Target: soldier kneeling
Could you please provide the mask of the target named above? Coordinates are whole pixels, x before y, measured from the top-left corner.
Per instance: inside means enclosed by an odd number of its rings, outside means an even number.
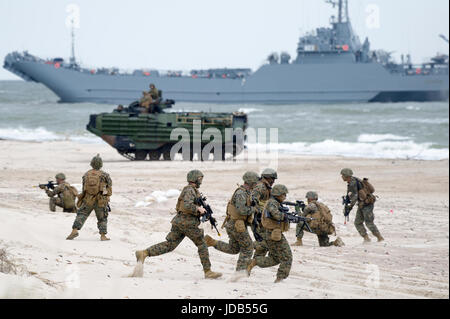
[[[308,204],[303,210],[303,216],[314,219],[309,224],[312,231],[317,235],[320,247],[339,246],[337,247],[345,246],[341,238],[337,237],[335,241],[330,242],[329,235],[336,234],[335,226],[332,222],[332,215],[329,208],[324,204],[318,201],[318,194],[315,192],[307,192],[306,197]],[[303,223],[297,224],[296,232],[297,242],[292,245],[297,246],[303,246],[302,239],[304,234],[303,227]]]
[[[66,177],[63,173],[60,173],[55,176],[57,186],[52,190],[45,188],[46,193],[50,198],[49,203],[49,207],[50,211],[55,212],[56,210],[56,206],[63,208],[63,212],[74,213],[76,212],[75,200],[78,193],[75,187],[71,186],[70,184],[65,181]]]

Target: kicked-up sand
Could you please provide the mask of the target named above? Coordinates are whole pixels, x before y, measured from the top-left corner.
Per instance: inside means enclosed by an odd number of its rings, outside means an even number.
[[[425,161],[296,156],[280,154],[277,163],[247,162],[242,155],[236,161],[220,162],[129,162],[106,144],[83,144],[67,141],[36,143],[0,140],[0,248],[6,249],[9,260],[15,263],[20,271],[5,273],[0,272],[0,298],[257,298],[449,298],[449,161]],[[318,190],[320,198],[332,211],[338,235],[346,242],[344,247],[320,248],[315,235],[305,234],[303,247],[292,247],[293,263],[289,279],[274,285],[277,267],[262,269],[255,266],[251,277],[233,281],[237,255],[227,255],[209,248],[212,270],[224,273],[219,280],[205,280],[195,245],[187,238],[171,253],[145,260],[142,278],[129,278],[136,264],[134,252],[164,240],[174,214],[177,193],[186,183],[186,173],[192,169],[200,169],[206,174],[201,189],[212,207],[220,226],[224,218],[226,204],[246,170],[262,171],[269,164],[279,171],[279,181],[289,188],[288,200],[304,199],[306,191]],[[49,211],[47,194],[35,186],[53,179],[56,173],[65,172],[68,182],[80,188],[82,174],[90,168],[89,162],[99,152],[104,160],[104,170],[109,173],[113,181],[112,211],[108,219],[108,242],[100,242],[94,212],[88,219],[78,238],[72,241],[64,240],[71,230],[75,214]],[[372,235],[372,243],[364,245],[353,224],[355,209],[350,216],[350,224],[344,225],[341,201],[347,187],[338,174],[343,167],[351,167],[358,177],[369,177],[379,197],[375,207],[375,222],[386,240],[379,244]],[[295,242],[295,224],[285,235],[290,243]],[[201,225],[206,234],[219,238],[208,223]],[[226,231],[221,229],[221,240],[227,240]]]

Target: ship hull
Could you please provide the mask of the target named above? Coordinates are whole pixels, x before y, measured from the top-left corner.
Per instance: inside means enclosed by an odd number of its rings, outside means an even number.
[[[68,68],[57,68],[53,65],[31,61],[18,61],[8,66],[17,74],[25,74],[27,78],[43,84],[60,97],[60,101],[69,103],[86,102],[125,104],[135,100],[141,96],[143,90],[148,90],[149,83],[153,83],[164,92],[164,97],[178,101],[191,102],[226,103],[313,103],[370,102],[433,101],[449,100],[449,81],[448,74],[425,75],[410,75],[391,73],[378,63],[325,64],[287,64],[265,65],[245,79],[230,79],[153,76],[116,74],[93,74]]]

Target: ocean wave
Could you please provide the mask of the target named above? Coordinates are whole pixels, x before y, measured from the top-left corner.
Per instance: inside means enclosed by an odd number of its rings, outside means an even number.
[[[410,105],[406,107],[406,110],[415,111],[420,111],[421,109],[421,107],[417,106]]]
[[[430,160],[441,160],[449,158],[449,149],[440,149],[432,148],[433,143],[426,143],[418,144],[411,141],[383,141],[374,143],[358,142],[345,142],[333,140],[326,140],[316,143],[307,143],[301,142],[270,144],[272,145],[252,144],[247,145],[249,150],[256,149],[260,151],[270,150],[271,152],[276,151],[284,153],[303,155],[335,156],[370,158],[403,159]]]
[[[26,141],[52,141],[61,139],[56,133],[49,131],[42,127],[40,127],[33,129],[20,127],[16,128],[0,128],[0,138],[4,139]]]
[[[420,118],[410,119],[399,118],[395,119],[389,119],[378,121],[381,123],[400,123],[421,124],[435,124],[439,125],[444,124],[449,124],[449,119],[447,118],[426,119],[418,119]]]
[[[363,143],[371,143],[385,141],[400,141],[409,140],[412,138],[407,137],[390,134],[361,134],[358,138],[358,142]]]
[[[101,139],[95,136],[81,135],[77,135],[59,134],[55,132],[50,131],[43,127],[33,128],[29,128],[20,127],[16,128],[0,128],[0,139],[12,140],[41,142],[50,141],[60,141],[67,140],[82,143],[100,143]]]
[[[242,112],[248,114],[256,112],[261,112],[261,110],[256,108],[241,108],[237,111],[239,112]]]

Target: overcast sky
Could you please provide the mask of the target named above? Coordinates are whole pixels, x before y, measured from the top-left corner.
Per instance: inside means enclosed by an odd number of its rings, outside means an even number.
[[[287,51],[295,58],[298,36],[317,27],[329,25],[329,17],[337,11],[323,0],[132,0],[125,1],[87,0],[70,1],[61,0],[0,0],[0,61],[2,66],[4,56],[13,50],[26,51],[41,57],[70,57],[70,30],[66,27],[67,5],[76,3],[80,10],[80,28],[76,30],[76,57],[83,65],[93,67],[117,67],[127,69],[146,67],[167,70],[187,70],[193,68],[228,67],[243,67],[258,68],[271,52]],[[397,57],[402,53],[411,53],[414,61],[421,62],[439,52],[448,54],[449,45],[437,36],[441,33],[448,37],[449,23],[449,0],[349,0],[349,10],[354,29],[362,41],[368,35],[373,49],[383,49],[396,52]],[[0,67],[0,79],[18,79],[13,75]],[[374,5],[379,9],[379,20],[376,11]]]

